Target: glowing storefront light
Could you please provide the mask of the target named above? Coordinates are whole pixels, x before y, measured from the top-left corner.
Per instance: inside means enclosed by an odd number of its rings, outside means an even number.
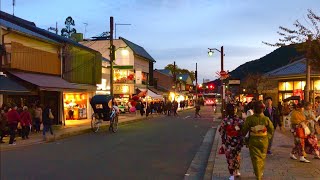
[[[128,93],[129,91],[129,87],[127,86],[123,86],[122,89],[123,94],[124,93]]]
[[[127,49],[123,49],[121,52],[122,55],[124,56],[128,56],[129,55],[129,51]]]
[[[320,88],[320,80],[318,80],[314,82],[315,91],[316,90],[318,90],[319,92]]]

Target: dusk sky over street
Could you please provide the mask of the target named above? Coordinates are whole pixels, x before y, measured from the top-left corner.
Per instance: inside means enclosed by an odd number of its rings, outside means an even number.
[[[45,29],[58,23],[59,31],[63,28],[66,17],[71,16],[75,21],[77,31],[84,33],[85,27],[84,23],[88,23],[87,30],[85,37],[87,38],[98,35],[105,31],[109,31],[109,17],[113,16],[116,23],[130,23],[132,26],[117,26],[117,36],[121,36],[145,48],[156,61],[155,68],[162,68],[166,65],[175,61],[179,67],[194,70],[196,61],[198,63],[199,77],[201,83],[203,78],[208,79],[215,79],[216,73],[220,68],[220,54],[216,53],[213,57],[208,57],[206,48],[219,48],[222,44],[225,49],[225,69],[230,71],[244,63],[261,57],[273,51],[275,48],[264,45],[261,41],[276,42],[278,38],[277,32],[279,25],[290,27],[297,18],[305,24],[307,9],[312,9],[315,13],[320,14],[320,0],[314,0],[233,0],[135,0],[16,0],[15,15],[24,19],[35,22],[38,27]],[[1,0],[1,10],[12,14],[12,0]]]

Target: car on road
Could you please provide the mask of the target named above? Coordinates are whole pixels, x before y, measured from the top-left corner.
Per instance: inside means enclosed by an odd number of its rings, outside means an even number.
[[[211,106],[217,103],[217,100],[215,99],[206,99],[204,102],[205,107],[206,105],[210,105],[208,106],[212,105]]]

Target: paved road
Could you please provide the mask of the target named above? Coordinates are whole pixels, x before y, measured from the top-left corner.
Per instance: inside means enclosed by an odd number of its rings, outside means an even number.
[[[160,117],[126,125],[119,127],[119,132],[115,134],[106,133],[104,132],[96,134],[87,134],[66,139],[58,142],[36,145],[18,150],[5,152],[1,152],[1,180],[12,179],[24,180],[25,179],[100,179],[156,179],[182,179],[199,147],[208,129],[214,125],[211,107],[206,107],[201,110],[203,118],[193,119],[194,110],[189,110],[180,113],[180,117]]]

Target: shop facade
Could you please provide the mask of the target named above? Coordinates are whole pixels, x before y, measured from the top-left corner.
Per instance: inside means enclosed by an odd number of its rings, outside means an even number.
[[[305,100],[306,74],[306,68],[305,59],[303,58],[292,63],[265,74],[269,79],[270,81],[274,81],[278,84],[275,90],[276,102],[282,102],[284,100],[293,96],[297,96],[300,97],[300,100]],[[310,88],[309,95],[311,103],[315,103],[315,99],[320,96],[320,72],[315,71],[311,69],[310,82]]]

